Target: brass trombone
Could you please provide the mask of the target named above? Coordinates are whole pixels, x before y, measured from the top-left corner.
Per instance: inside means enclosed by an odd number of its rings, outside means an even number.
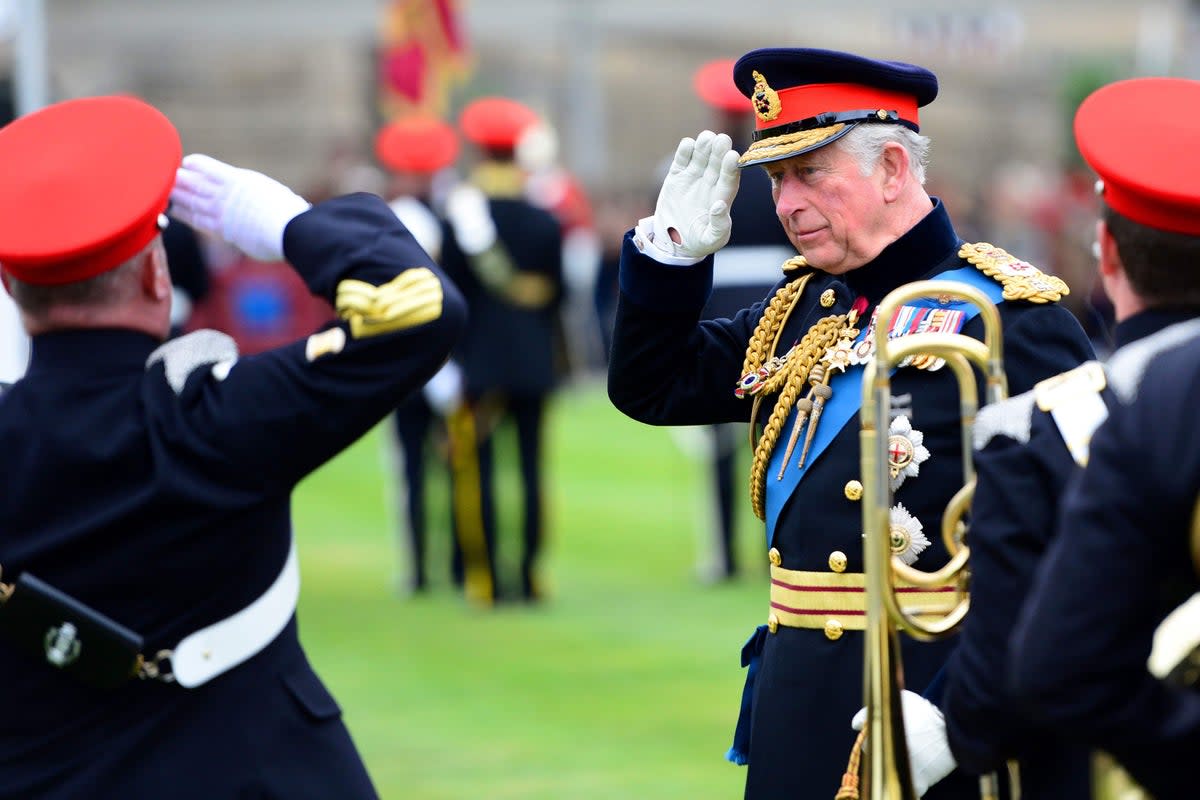
[[[969,610],[965,514],[974,493],[973,428],[978,402],[975,368],[985,376],[987,403],[1003,400],[1007,395],[1007,380],[1003,369],[1000,315],[991,300],[978,289],[952,281],[921,281],[904,285],[887,295],[878,306],[874,358],[864,367],[860,441],[863,494],[864,564],[866,588],[866,623],[864,651],[864,692],[867,720],[862,798],[873,800],[916,800],[903,724],[900,693],[902,685],[898,629],[924,642],[951,635]],[[887,452],[891,402],[890,371],[905,358],[919,355],[940,356],[956,375],[960,398],[964,486],[954,495],[943,515],[941,533],[951,561],[933,573],[914,569],[893,556],[890,539],[891,488]],[[978,306],[985,330],[984,341],[952,333],[917,333],[888,341],[889,322],[904,303],[924,297],[954,298]],[[947,612],[938,612],[933,619],[921,619],[921,609],[904,610],[897,599],[893,576],[922,587],[957,586],[957,603]],[[985,800],[994,800],[998,794],[996,777],[986,775],[981,781],[981,793]]]

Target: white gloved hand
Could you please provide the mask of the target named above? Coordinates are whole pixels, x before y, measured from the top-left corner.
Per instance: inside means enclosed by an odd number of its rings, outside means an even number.
[[[445,205],[445,213],[460,247],[468,255],[478,255],[491,247],[496,242],[497,232],[490,211],[487,198],[481,190],[469,184],[460,184],[452,189],[448,194]]]
[[[265,261],[278,261],[283,259],[283,235],[285,227],[294,217],[308,209],[312,205],[284,185],[261,173],[233,166],[205,155],[191,154],[184,158],[177,172],[176,182],[171,194],[171,215],[194,228],[217,235],[252,258]]]
[[[739,158],[728,135],[705,130],[694,139],[688,138],[681,140],[659,194],[653,219],[654,229],[654,246],[673,256],[700,259],[718,250],[728,242],[732,225],[730,207],[738,189],[740,174],[737,163]],[[670,234],[677,231],[678,243]]]
[[[918,797],[923,796],[930,787],[951,773],[958,766],[948,744],[944,716],[938,708],[920,695],[904,689],[900,695],[913,782]],[[867,710],[863,707],[853,717],[851,725],[854,730],[860,731],[865,723]]]
[[[461,367],[455,362],[450,359],[423,387],[422,392],[425,399],[438,414],[445,417],[457,410],[462,402],[463,395]]]

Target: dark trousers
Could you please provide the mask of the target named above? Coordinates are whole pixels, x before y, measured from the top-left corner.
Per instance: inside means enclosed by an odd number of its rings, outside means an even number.
[[[400,450],[404,480],[405,524],[408,550],[410,557],[409,588],[418,591],[428,586],[426,480],[428,446],[441,420],[419,392],[403,402],[393,414],[396,441]],[[461,583],[461,566],[450,570],[455,583]],[[449,525],[454,526],[454,515],[450,514]],[[457,552],[457,540],[452,536],[453,546]]]
[[[538,600],[540,595],[536,574],[536,568],[543,542],[542,463],[542,428],[546,394],[487,394],[472,404],[477,408],[480,503],[490,565],[499,596],[516,593],[524,600]],[[522,491],[523,517],[519,569],[514,582],[507,582],[497,561],[497,508],[495,494],[494,440],[497,429],[510,419],[516,430]]]

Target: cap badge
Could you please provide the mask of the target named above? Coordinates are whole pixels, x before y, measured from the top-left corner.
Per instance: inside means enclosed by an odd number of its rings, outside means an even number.
[[[751,73],[755,81],[752,102],[756,115],[761,119],[768,122],[777,118],[782,110],[782,104],[777,92],[768,85],[764,76],[756,70]]]

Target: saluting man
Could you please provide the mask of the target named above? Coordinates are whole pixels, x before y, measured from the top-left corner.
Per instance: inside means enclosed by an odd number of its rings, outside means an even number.
[[[1085,418],[1093,424],[1103,413],[1093,400],[1103,380],[1107,417],[1083,451],[1088,463],[1081,477],[1069,484],[1056,532],[1039,569],[1013,635],[1010,663],[1013,689],[1024,710],[1062,740],[1107,751],[1157,800],[1196,796],[1195,754],[1200,746],[1200,694],[1195,690],[1196,654],[1182,664],[1183,684],[1166,679],[1176,665],[1161,656],[1170,648],[1185,651],[1197,642],[1195,616],[1179,641],[1155,635],[1166,615],[1199,589],[1195,526],[1200,484],[1200,428],[1195,407],[1200,385],[1200,198],[1200,120],[1190,111],[1200,99],[1200,82],[1174,78],[1144,78],[1118,82],[1099,89],[1081,104],[1074,129],[1082,155],[1102,179],[1103,220],[1097,225],[1100,269],[1123,330],[1153,334],[1120,349],[1092,385],[1052,387],[1053,414],[1081,416],[1090,403],[1096,410]]]
[[[0,131],[0,270],[32,338],[32,359],[27,373],[0,398],[0,444],[7,472],[0,498],[0,557],[7,600],[0,608],[0,683],[4,688],[6,722],[0,734],[0,796],[16,798],[141,797],[204,798],[374,798],[376,794],[336,704],[312,668],[299,642],[294,614],[300,577],[290,521],[290,494],[298,482],[363,435],[437,371],[465,325],[464,300],[380,198],[361,193],[313,206],[272,178],[198,154],[182,159],[179,135],[164,114],[138,100],[120,96],[69,100],[18,119]],[[288,260],[312,291],[338,308],[339,320],[287,346],[241,359],[227,335],[202,330],[168,342],[172,283],[158,227],[170,200],[173,217],[223,238],[257,260]]]
[[[923,189],[929,140],[919,133],[919,108],[935,99],[938,79],[922,67],[833,51],[789,48],[750,51],[734,65],[734,79],[756,114],[754,141],[742,155],[733,150],[728,137],[705,132],[681,141],[653,214],[626,236],[621,267],[621,292],[609,377],[609,397],[627,415],[650,424],[706,424],[749,420],[757,425],[750,488],[755,511],[765,521],[772,582],[767,619],[742,649],[748,680],[730,759],[749,764],[746,798],[834,797],[855,736],[847,723],[862,704],[864,591],[858,414],[863,360],[870,357],[869,330],[883,324],[892,336],[935,330],[983,335],[974,307],[939,297],[905,306],[894,320],[874,319],[872,311],[888,292],[910,281],[934,278],[962,282],[980,289],[996,303],[1003,323],[1009,384],[1017,393],[1092,356],[1090,346],[1072,315],[1053,303],[1068,290],[1064,283],[990,244],[965,244],[955,232],[945,206]],[[895,506],[891,510],[893,553],[921,569],[936,569],[948,560],[937,531],[943,508],[963,483],[958,389],[952,374],[935,359],[921,358],[895,372],[890,439]],[[800,256],[785,263],[772,297],[724,320],[699,321],[712,281],[713,255],[730,236],[729,205],[738,186],[738,169],[758,165],[771,177],[775,212]],[[904,681],[915,692],[926,692],[953,644],[903,642]],[[921,792],[953,767],[943,736],[913,773]],[[928,797],[978,797],[978,782],[955,774],[929,790]],[[910,736],[921,737],[941,724],[938,710],[925,701],[910,725]],[[916,590],[905,595],[927,605],[931,595]]]

